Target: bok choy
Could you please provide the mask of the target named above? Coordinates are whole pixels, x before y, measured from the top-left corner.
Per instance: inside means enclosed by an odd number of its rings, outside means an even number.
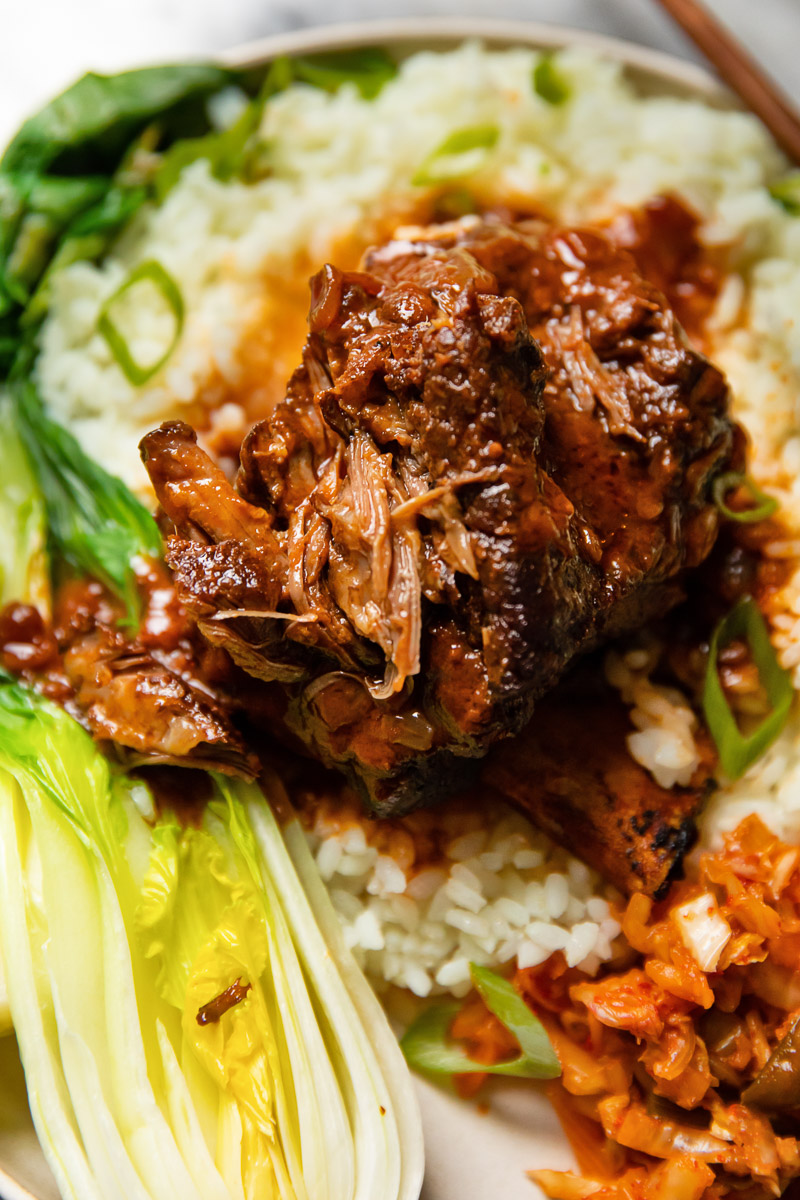
[[[146,785],[112,771],[85,731],[66,713],[16,684],[0,684],[0,948],[8,971],[9,995],[37,1131],[63,1196],[69,1200],[227,1200],[400,1200],[414,1200],[422,1182],[421,1132],[407,1070],[387,1022],[340,937],[336,919],[294,818],[282,832],[262,792],[254,785],[212,777],[214,794],[196,825],[186,828],[171,814],[158,814]]]
[[[19,437],[27,452],[45,507],[50,544],[55,554],[71,566],[100,580],[124,603],[126,624],[136,625],[139,606],[133,563],[136,556],[159,557],[162,547],[160,533],[151,515],[120,480],[111,475],[84,453],[73,435],[48,417],[32,383],[24,383],[14,387],[16,424]]]
[[[240,177],[246,181],[269,170],[268,158],[262,166],[258,130],[266,101],[295,81],[332,92],[347,83],[371,99],[398,70],[392,58],[379,48],[366,48],[275,60],[270,66],[237,70],[202,62],[150,67],[109,76],[87,73],[24,123],[0,159],[0,378],[19,365],[21,351],[30,353],[37,324],[46,316],[52,277],[63,267],[78,260],[97,261],[146,201],[162,202],[185,166],[203,157],[218,178]],[[247,101],[241,117],[227,130],[214,129],[207,101],[231,85],[241,89]]]
[[[33,604],[46,616],[50,611],[49,573],[46,550],[46,519],[44,503],[26,454],[15,428],[11,397],[0,394],[0,426],[3,432],[0,441],[0,470],[4,484],[0,496],[0,507],[3,535],[0,539],[0,607],[14,601]]]

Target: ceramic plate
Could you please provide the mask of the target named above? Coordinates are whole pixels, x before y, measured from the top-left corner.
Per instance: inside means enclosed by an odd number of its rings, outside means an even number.
[[[481,1105],[460,1100],[427,1082],[417,1081],[426,1137],[426,1178],[421,1200],[486,1200],[488,1180],[493,1193],[507,1200],[533,1200],[536,1191],[523,1173],[533,1166],[568,1169],[575,1163],[555,1115],[544,1096],[533,1087],[512,1081],[497,1084],[481,1096]],[[411,19],[332,26],[286,34],[246,44],[222,56],[229,65],[252,65],[279,56],[381,44],[400,56],[425,48],[446,48],[473,37],[495,46],[519,45],[552,48],[576,43],[622,61],[637,87],[646,94],[693,94],[718,107],[735,107],[735,101],[710,75],[690,63],[619,40],[555,26],[485,20]],[[13,1038],[0,1039],[0,1197],[4,1200],[59,1200],[58,1190],[40,1151],[27,1106],[23,1075]]]

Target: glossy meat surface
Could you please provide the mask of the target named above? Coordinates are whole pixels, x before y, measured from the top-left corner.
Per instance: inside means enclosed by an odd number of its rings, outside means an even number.
[[[682,575],[705,559],[716,537],[717,518],[709,490],[715,474],[737,465],[742,451],[727,412],[727,388],[722,374],[689,347],[664,297],[641,278],[631,257],[598,232],[470,219],[453,226],[415,230],[368,254],[359,274],[327,267],[313,280],[309,340],[282,404],[247,436],[236,490],[198,447],[190,428],[167,425],[144,438],[143,455],[162,506],[176,528],[167,550],[181,596],[207,638],[279,693],[281,718],[315,755],[346,770],[378,812],[401,810],[450,790],[469,773],[468,760],[525,725],[539,696],[553,687],[577,655],[666,611],[682,596]]]
[[[52,625],[28,604],[12,604],[0,611],[0,663],[66,709],[99,741],[113,746],[114,756],[128,766],[172,764],[254,776],[259,768],[232,719],[234,706],[229,691],[231,668],[227,657],[207,646],[196,632],[179,602],[163,564],[142,564],[137,580],[143,601],[142,623],[136,633],[120,625],[121,609],[97,581],[78,579],[66,580],[56,592]]]
[[[703,743],[703,758],[688,786],[664,788],[628,753],[627,740],[633,729],[627,710],[611,687],[598,683],[598,667],[593,674],[581,667],[538,704],[531,723],[517,736],[494,747],[482,763],[481,780],[486,788],[524,813],[534,824],[597,870],[625,895],[640,892],[657,897],[664,894],[672,878],[679,876],[684,856],[695,840],[695,818],[709,792],[714,755]]]

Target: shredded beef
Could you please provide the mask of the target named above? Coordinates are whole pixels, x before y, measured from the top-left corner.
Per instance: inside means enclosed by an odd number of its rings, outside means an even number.
[[[554,686],[578,655],[667,611],[683,596],[683,576],[707,557],[717,534],[717,514],[709,493],[716,474],[741,464],[742,442],[728,415],[728,391],[723,375],[689,346],[665,298],[639,274],[633,258],[600,232],[475,218],[452,225],[412,230],[366,255],[361,273],[326,267],[313,279],[309,339],[284,401],[247,435],[235,488],[197,445],[193,431],[181,423],[166,424],[143,439],[142,454],[163,508],[175,527],[166,552],[182,598],[205,637],[280,695],[281,720],[321,760],[344,769],[377,812],[399,811],[452,790],[470,774],[470,760],[526,725],[538,698]]]
[[[52,624],[30,605],[10,604],[0,611],[0,663],[50,698],[64,706],[98,741],[113,745],[115,756],[129,766],[171,764],[255,776],[260,766],[233,722],[229,660],[206,645],[181,607],[163,564],[142,564],[137,580],[145,605],[140,628],[134,632],[120,623],[121,609],[98,582],[84,579],[67,580],[57,589]]]

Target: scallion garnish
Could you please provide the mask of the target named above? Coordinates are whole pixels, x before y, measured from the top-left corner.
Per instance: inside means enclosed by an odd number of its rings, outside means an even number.
[[[154,376],[168,360],[181,336],[185,314],[183,298],[175,280],[157,260],[148,260],[136,267],[118,289],[105,301],[98,318],[97,328],[107,343],[115,360],[131,384],[141,386]],[[167,349],[154,363],[145,365],[136,361],[131,352],[128,342],[111,315],[112,308],[135,285],[148,280],[157,288],[174,316],[175,326],[173,336]]]
[[[716,745],[722,769],[730,779],[737,779],[760,757],[778,736],[788,717],[793,695],[791,678],[779,663],[770,641],[767,626],[755,601],[745,596],[717,626],[711,638],[703,695],[703,708],[707,725]],[[718,671],[719,652],[732,641],[743,637],[746,641],[772,710],[751,734],[743,735],[723,690]]]
[[[794,171],[775,182],[769,188],[769,192],[772,198],[786,210],[791,216],[800,216],[800,171]]]
[[[712,490],[712,497],[717,507],[725,518],[740,523],[755,523],[766,519],[774,513],[778,507],[778,502],[760,489],[750,477],[740,472],[729,472],[720,476],[715,480]],[[738,487],[746,489],[755,505],[742,510],[731,509],[725,502],[725,496]]]
[[[353,83],[364,100],[374,99],[386,83],[397,74],[397,64],[385,50],[379,47],[362,47],[349,50],[344,50],[299,57],[291,60],[295,77],[301,81],[327,91],[333,92],[346,83]]]
[[[471,964],[472,981],[487,1007],[512,1033],[520,1044],[520,1054],[513,1059],[493,1064],[483,1064],[472,1059],[449,1036],[449,1029],[460,1008],[458,1003],[436,1004],[427,1009],[408,1029],[401,1041],[401,1047],[409,1064],[420,1071],[447,1075],[480,1072],[508,1076],[543,1079],[556,1078],[561,1072],[560,1063],[541,1023],[509,981],[485,967]]]
[[[552,106],[561,106],[569,100],[571,93],[570,85],[554,63],[552,54],[545,53],[538,61],[533,71],[532,79],[534,91],[544,100]]]
[[[495,146],[501,134],[497,126],[488,124],[460,129],[450,134],[426,159],[412,179],[413,186],[426,186],[471,174],[482,166],[489,150]]]

